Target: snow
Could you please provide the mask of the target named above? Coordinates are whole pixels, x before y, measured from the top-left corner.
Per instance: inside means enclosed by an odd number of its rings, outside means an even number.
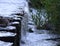
[[[13,22],[9,23],[9,25],[14,24],[19,24],[19,22]]]
[[[0,37],[3,37],[14,36],[17,34],[15,33],[3,31],[0,31]]]
[[[28,24],[30,24],[34,25],[34,22],[30,21],[28,21]]]
[[[60,35],[57,35],[57,34],[49,34],[49,31],[48,30],[37,30],[36,27],[33,23],[32,21],[31,15],[30,16],[28,16],[28,18],[29,20],[28,20],[28,28],[31,28],[34,31],[33,33],[28,32],[26,33],[26,36],[24,35],[23,38],[22,38],[25,43],[25,44],[21,43],[21,46],[57,46],[58,43],[60,43],[60,40],[59,41],[56,40],[56,41],[55,40],[53,41],[53,40],[46,40],[46,39],[55,39],[55,38],[60,38]],[[25,37],[25,38],[24,38]]]
[[[8,42],[0,41],[0,46],[12,46],[13,43]]]
[[[21,17],[22,19],[22,16],[18,16],[14,14],[9,15],[12,16],[12,17],[20,20]],[[22,13],[21,12],[21,14],[22,14]],[[8,15],[8,17],[9,17],[9,16]]]
[[[21,19],[19,19],[17,17],[16,18],[14,18],[15,16],[11,14],[15,14],[15,13],[22,13],[22,11],[25,11],[25,13],[29,13],[28,2],[26,2],[26,0],[0,0],[0,16],[3,16],[3,17],[10,17],[10,18],[13,18],[17,20],[21,20]],[[6,32],[6,33],[3,32],[3,33],[1,33],[1,36],[3,34],[4,37],[6,35],[6,36],[9,36],[12,33]],[[8,30],[11,29],[12,30],[12,29],[17,29],[15,27],[12,27],[12,26],[7,26],[6,28],[3,29],[8,29]],[[27,18],[29,17],[27,16],[28,14],[26,14],[26,16],[24,16],[24,17],[26,21],[24,21],[24,24],[27,24],[25,23],[28,20]],[[3,45],[0,45],[0,46],[10,46],[10,45],[8,45],[7,43],[3,43]],[[27,26],[25,25],[25,27]],[[6,45],[4,45],[4,44],[6,44]],[[6,33],[8,33],[6,34]],[[7,34],[9,34],[7,35]],[[27,16],[27,17],[26,16]],[[27,20],[26,20],[27,19]],[[24,26],[23,26],[24,27]]]
[[[2,29],[12,30],[17,28],[13,26],[8,26],[6,27],[0,27],[0,31]]]
[[[40,41],[32,42],[28,42],[25,44],[20,46],[58,46],[55,44],[59,43],[55,41],[51,41],[41,40]]]
[[[9,29],[13,30],[11,29],[16,29],[16,27],[12,26],[8,26],[5,28]]]
[[[21,44],[21,46],[58,46],[56,45],[60,43],[60,40],[57,41],[53,40],[45,40],[47,39],[51,39],[60,38],[60,35],[52,34],[42,34],[30,33],[27,32],[26,39],[25,40],[25,44]]]
[[[19,8],[15,5],[11,4],[0,4],[0,14],[6,15],[5,14],[7,15],[8,13],[9,15],[15,12],[16,8]],[[7,6],[8,6],[8,7],[7,8]],[[15,8],[12,8],[13,7]],[[17,10],[17,12],[18,12],[18,11]],[[2,14],[2,12],[3,12],[3,13]]]
[[[29,36],[25,38],[31,42],[34,42],[35,41],[47,39],[56,38],[58,36],[54,34],[38,34],[32,33],[28,33],[27,36]],[[59,37],[60,37],[60,36],[59,35]]]
[[[19,13],[23,11],[21,10],[25,10],[25,6],[26,2],[25,4],[26,0],[0,0],[0,16],[8,16],[14,13]],[[20,4],[21,4],[21,5],[20,6]]]
[[[20,20],[22,19],[16,17],[12,19],[18,20]]]
[[[35,27],[34,25],[28,25],[28,27],[32,28],[36,28]]]
[[[25,0],[0,0],[0,4],[2,2],[7,2],[5,3],[9,2],[7,3],[13,3],[11,2],[16,3],[20,3],[24,1]]]

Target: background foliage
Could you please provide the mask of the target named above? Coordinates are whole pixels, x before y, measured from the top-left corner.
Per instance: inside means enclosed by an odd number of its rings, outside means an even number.
[[[35,9],[36,9],[40,12],[39,10],[43,8],[44,9],[46,10],[47,16],[46,14],[48,21],[46,21],[52,24],[55,25],[56,30],[60,30],[59,27],[60,29],[60,0],[30,0],[30,6]]]

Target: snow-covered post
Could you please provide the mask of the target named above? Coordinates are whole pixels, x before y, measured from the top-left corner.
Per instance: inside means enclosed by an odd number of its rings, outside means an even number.
[[[28,32],[28,21],[29,9],[28,3],[29,2],[25,1],[24,11],[25,13],[23,18],[22,23],[21,35],[21,39],[24,41],[25,41],[27,30]]]

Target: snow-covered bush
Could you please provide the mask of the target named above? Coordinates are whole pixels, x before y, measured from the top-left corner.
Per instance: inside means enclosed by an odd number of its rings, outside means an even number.
[[[42,13],[38,12],[36,13],[38,14],[33,14],[32,17],[32,19],[34,23],[35,24],[37,29],[41,29],[41,28],[43,24],[42,18],[41,17],[43,16],[39,15]]]

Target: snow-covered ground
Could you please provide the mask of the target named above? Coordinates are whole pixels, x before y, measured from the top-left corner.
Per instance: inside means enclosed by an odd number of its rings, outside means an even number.
[[[58,40],[45,40],[47,39],[51,39],[60,38],[60,35],[48,33],[50,32],[47,30],[36,30],[36,28],[33,22],[32,23],[32,19],[30,15],[29,18],[30,16],[28,23],[28,28],[30,28],[35,32],[29,33],[31,32],[27,32],[26,35],[25,40],[23,37],[25,44],[21,43],[21,46],[57,46],[60,42],[60,40],[56,39]]]
[[[49,41],[45,40],[38,40],[40,41],[32,42],[27,42],[27,43],[20,46],[58,46],[55,44],[58,44],[58,42],[50,40]]]
[[[39,40],[50,39],[58,38],[56,34],[38,34],[32,33],[28,33],[26,39],[30,41],[30,42],[34,42]],[[60,36],[59,35],[59,37],[60,37]]]
[[[22,30],[22,33],[23,35],[22,36],[23,36],[22,38],[23,38],[22,40],[24,40],[25,41],[25,44],[23,44],[21,43],[21,46],[56,46],[56,44],[58,44],[58,41],[53,41],[53,40],[45,40],[45,39],[56,38],[57,35],[54,35],[54,34],[47,34],[47,32],[45,32],[44,34],[37,34],[37,33],[29,33],[28,32],[26,33],[26,29],[25,28],[28,27],[26,26],[27,23],[26,22],[27,22],[27,20],[29,21],[28,23],[31,23],[28,25],[29,28],[36,28],[33,26],[34,25],[33,22],[31,21],[30,20],[32,20],[31,17],[29,14],[26,15],[26,16],[24,16],[24,19],[22,23],[24,24],[22,26],[24,27],[22,28],[23,30]],[[14,17],[14,16],[11,16],[11,14],[14,14],[14,13],[20,13],[23,9],[26,13],[29,13],[29,10],[28,10],[29,8],[28,8],[28,2],[26,2],[26,0],[0,0],[0,16],[4,16],[4,17]],[[4,41],[0,41],[0,46],[12,46],[13,43],[10,43],[10,42],[4,42]],[[6,33],[6,36],[10,36],[10,35],[13,35],[13,33],[10,33],[10,32],[2,32],[2,33],[0,33],[0,36],[5,36]],[[9,28],[11,28],[12,29],[12,27],[11,26]],[[28,17],[27,15],[29,15]],[[24,32],[25,34],[23,34]],[[1,35],[1,34],[3,34],[3,35]],[[16,34],[14,34],[15,36]],[[27,18],[29,18],[27,19]],[[29,20],[28,19],[29,19]],[[8,28],[8,27],[7,27]],[[25,29],[25,30],[24,29]],[[23,35],[24,35],[24,36]]]
[[[25,4],[27,4],[26,0],[0,0],[0,16],[13,18],[16,19],[17,19],[21,20],[18,18],[17,17],[16,15],[11,15],[17,13],[22,13],[22,11],[26,11],[25,12],[28,13],[27,11],[28,11],[27,7],[29,6]],[[0,35],[1,37],[6,36],[15,36],[17,34],[10,32],[0,32]],[[13,46],[8,42],[6,42],[2,41],[4,42],[0,41],[0,46]],[[9,26],[10,27],[3,28],[6,29],[15,29],[15,27]],[[17,23],[18,22],[14,22],[13,24]]]
[[[6,16],[13,14],[13,13],[18,13],[25,9],[22,9],[23,8],[25,7],[25,1],[24,0],[0,0],[0,14]],[[21,4],[21,5],[20,4]],[[21,9],[20,9],[21,8]]]
[[[0,46],[12,46],[14,44],[9,42],[0,41]]]
[[[60,42],[60,40],[56,39],[58,40],[45,40],[47,39],[51,39],[60,38],[60,35],[52,34],[41,34],[31,33],[27,33],[25,41],[25,44],[21,44],[21,46],[57,46]]]
[[[32,20],[32,17],[30,16],[28,16],[29,19],[28,24],[28,28],[31,28],[34,32],[31,33],[29,32],[26,33],[26,37],[25,38],[23,37],[25,44],[21,43],[21,46],[57,46],[60,42],[60,40],[56,39],[58,40],[53,40],[52,39],[59,38],[60,38],[60,35],[48,33],[50,32],[47,30],[36,30],[36,28]],[[46,39],[50,39],[52,40],[46,40]]]

